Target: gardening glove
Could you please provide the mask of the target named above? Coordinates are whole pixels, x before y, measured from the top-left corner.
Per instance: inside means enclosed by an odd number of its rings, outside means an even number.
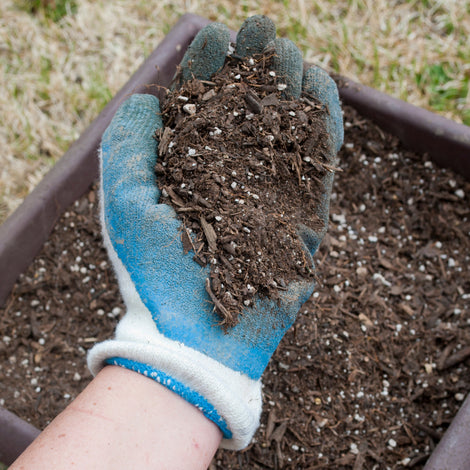
[[[299,309],[313,291],[313,282],[292,282],[277,301],[259,297],[241,313],[239,323],[226,331],[220,326],[205,285],[210,270],[209,266],[203,268],[193,260],[194,253],[184,253],[181,237],[182,224],[172,207],[159,203],[160,191],[156,183],[154,169],[157,158],[158,143],[154,138],[155,130],[163,127],[158,99],[150,95],[132,95],[119,109],[103,136],[100,151],[101,179],[101,218],[104,242],[115,270],[128,312],[118,324],[114,338],[94,346],[89,353],[88,362],[91,372],[96,375],[106,364],[114,364],[136,371],[161,383],[200,409],[206,417],[216,423],[224,434],[221,447],[238,450],[247,446],[258,426],[262,406],[260,378],[270,358],[284,334],[293,322]],[[329,77],[318,69],[302,74],[302,55],[290,41],[275,39],[274,25],[266,18],[257,16],[247,20],[237,38],[236,54],[245,55],[260,51],[270,44],[276,49],[276,72],[287,82],[286,97],[297,98],[302,88],[321,101],[328,111],[327,124],[330,135],[329,161],[333,164],[342,141],[342,119],[336,87]],[[229,31],[224,25],[214,23],[200,31],[184,56],[181,66],[183,81],[191,78],[208,79],[223,66],[229,44]],[[319,233],[305,227],[299,229],[309,253],[313,256],[326,229],[331,181],[325,180],[325,193],[317,211],[326,225]]]

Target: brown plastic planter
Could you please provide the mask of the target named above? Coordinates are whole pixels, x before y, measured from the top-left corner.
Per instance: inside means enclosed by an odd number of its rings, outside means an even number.
[[[4,303],[19,275],[28,267],[47,239],[58,218],[67,207],[86,192],[97,176],[97,150],[102,134],[121,102],[130,94],[139,92],[159,94],[159,88],[148,84],[168,85],[185,50],[199,30],[210,21],[189,13],[183,16],[162,42],[113,99],[13,214],[0,227],[0,307]],[[344,102],[353,106],[362,114],[374,120],[385,130],[399,137],[406,146],[421,153],[427,153],[437,164],[448,167],[470,179],[470,128],[441,117],[344,78],[340,77],[340,95]],[[425,470],[449,469],[455,470],[469,467],[465,464],[470,461],[470,401],[467,400],[429,461]],[[23,449],[35,438],[39,431],[13,415],[0,408],[0,461],[10,464]]]
[[[17,458],[35,437],[39,434],[39,430],[6,410],[0,407],[0,462],[9,465]]]

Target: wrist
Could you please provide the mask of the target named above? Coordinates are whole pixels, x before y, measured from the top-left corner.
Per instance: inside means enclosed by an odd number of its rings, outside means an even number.
[[[88,353],[88,364],[91,372],[95,375],[115,358],[125,359],[120,365],[126,367],[152,379],[158,383],[158,379],[167,386],[170,378],[170,389],[182,396],[196,407],[204,411],[207,417],[215,422],[220,418],[223,424],[220,429],[230,430],[231,438],[222,439],[221,447],[234,450],[238,450],[247,446],[258,426],[262,403],[261,396],[261,380],[254,380],[239,372],[234,371],[202,353],[163,336],[155,328],[152,338],[147,337],[145,342],[140,337],[132,338],[123,335],[123,331],[118,327],[116,338],[96,345]],[[180,393],[185,389],[188,394]],[[176,385],[177,389],[172,388]]]

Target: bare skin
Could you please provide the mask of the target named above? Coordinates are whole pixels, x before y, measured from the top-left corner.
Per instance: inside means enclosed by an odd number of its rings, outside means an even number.
[[[109,366],[104,368],[88,386],[44,431],[26,450],[9,469],[12,470],[29,469],[42,470],[69,469],[73,468],[102,470],[121,468],[189,470],[207,469],[220,443],[222,435],[218,427],[196,408],[174,393],[152,380],[132,371],[115,366]]]

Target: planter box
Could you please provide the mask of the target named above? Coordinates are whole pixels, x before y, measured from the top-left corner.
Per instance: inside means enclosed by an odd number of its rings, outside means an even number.
[[[15,415],[0,407],[0,462],[9,465],[19,456],[30,443],[34,439],[39,435],[40,431],[30,424],[22,420]]]
[[[159,94],[157,87],[149,89],[148,84],[157,82],[164,87],[168,85],[185,50],[199,30],[210,22],[203,18],[189,14],[183,17],[132,77],[22,204],[0,227],[0,306],[4,303],[17,278],[29,265],[39,252],[59,217],[66,208],[85,193],[96,178],[98,169],[97,150],[101,137],[121,102],[131,93],[141,92]],[[339,76],[341,100],[355,108],[363,115],[372,119],[385,130],[399,137],[405,146],[420,153],[427,153],[438,165],[448,167],[470,180],[470,128],[441,117]],[[470,429],[470,401],[467,400],[427,464],[426,469],[450,468],[454,469],[463,468],[464,463],[470,461],[469,433]],[[9,465],[39,433],[35,428],[0,408],[0,460]]]

